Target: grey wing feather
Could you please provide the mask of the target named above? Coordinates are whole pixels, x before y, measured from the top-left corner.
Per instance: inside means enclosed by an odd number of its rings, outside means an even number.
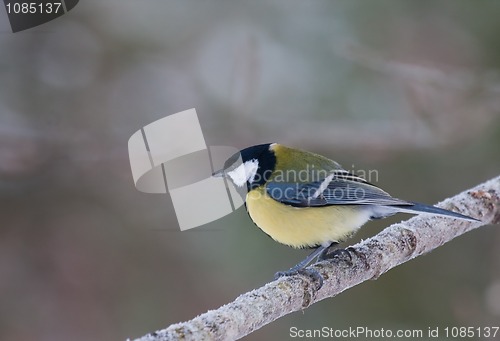
[[[321,181],[306,183],[267,182],[267,193],[274,199],[285,204],[298,207],[317,207],[335,205],[372,205],[371,218],[383,218],[399,212],[414,214],[427,213],[441,216],[445,216],[477,222],[477,219],[444,209],[428,205],[406,201],[391,197],[388,193],[364,180],[343,170],[337,170]]]
[[[305,183],[269,182],[266,186],[267,192],[272,198],[285,204],[300,207],[313,207],[335,205],[412,205],[412,203],[391,197],[388,193],[373,185],[361,178],[342,170],[335,171],[326,178],[320,181]]]

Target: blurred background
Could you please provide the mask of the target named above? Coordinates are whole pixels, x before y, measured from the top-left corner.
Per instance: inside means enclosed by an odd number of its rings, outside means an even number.
[[[0,340],[120,340],[139,336],[214,309],[271,280],[275,272],[289,268],[309,253],[277,244],[255,227],[243,209],[201,228],[180,232],[169,195],[144,194],[134,189],[126,142],[136,130],[162,117],[196,107],[207,144],[241,147],[273,141],[333,157],[348,170],[376,170],[379,177],[369,179],[396,197],[432,204],[497,175],[500,169],[500,48],[498,44],[500,3],[496,1],[416,1],[256,1],[238,4],[231,1],[81,1],[70,13],[37,28],[12,34],[5,11],[0,10]],[[498,326],[500,310],[500,228],[491,225],[461,237],[378,278],[315,305],[301,313],[293,313],[248,336],[247,340],[288,339],[290,327],[317,329],[327,326],[336,329],[363,326],[375,329],[422,329],[459,326]],[[367,224],[348,244],[376,234],[386,226],[408,217],[402,215]]]

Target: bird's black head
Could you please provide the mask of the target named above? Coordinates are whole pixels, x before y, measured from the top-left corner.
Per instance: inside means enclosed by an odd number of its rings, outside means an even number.
[[[244,149],[230,157],[225,163],[223,171],[225,176],[228,176],[234,184],[240,187],[246,183],[248,190],[255,188],[263,184],[268,180],[275,168],[276,162],[276,157],[270,143],[265,144],[255,145]]]

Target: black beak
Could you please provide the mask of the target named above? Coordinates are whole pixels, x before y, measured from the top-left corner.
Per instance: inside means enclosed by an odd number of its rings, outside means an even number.
[[[222,168],[222,170],[219,170],[213,173],[212,176],[212,177],[223,178],[225,176],[225,172]]]

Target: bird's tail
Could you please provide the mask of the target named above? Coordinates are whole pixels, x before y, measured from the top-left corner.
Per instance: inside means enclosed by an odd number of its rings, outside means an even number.
[[[396,208],[398,212],[408,213],[412,214],[425,213],[442,216],[449,217],[471,221],[476,222],[480,221],[480,220],[464,215],[451,211],[433,206],[423,204],[414,202],[410,202],[410,205],[391,205],[390,207]]]

